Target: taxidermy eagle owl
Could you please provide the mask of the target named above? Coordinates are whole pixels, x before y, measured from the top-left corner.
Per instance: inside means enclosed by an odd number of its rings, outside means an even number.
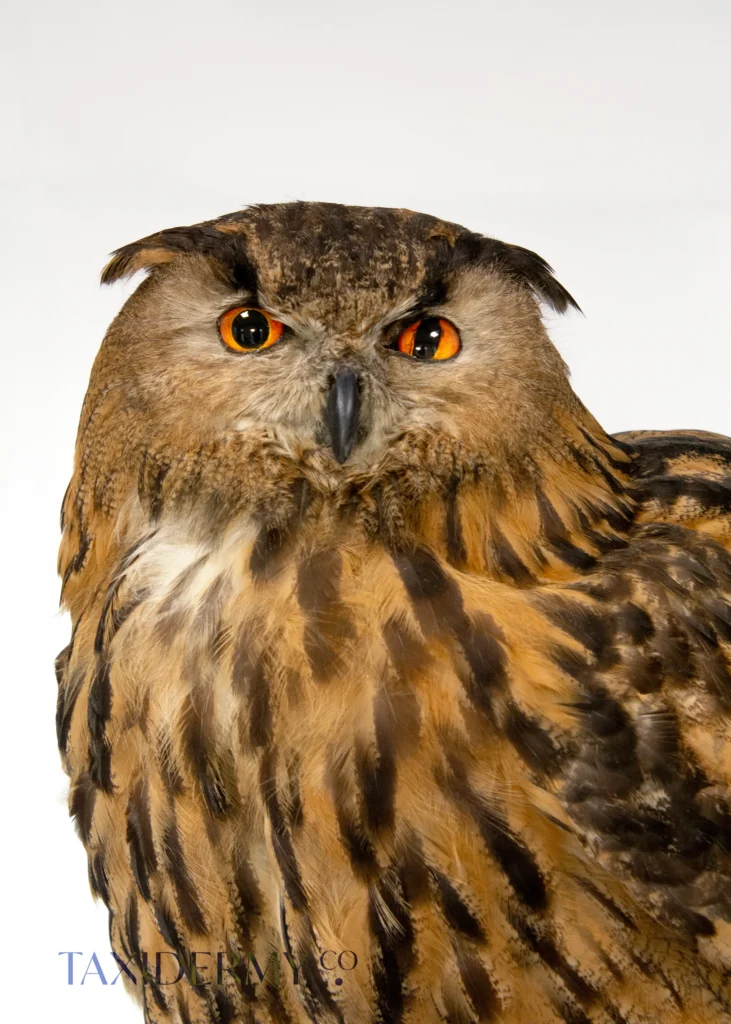
[[[69,805],[88,855],[91,888],[109,908],[111,942],[149,1022],[185,1024],[471,1024],[718,1024],[731,1018],[731,440],[704,432],[606,434],[570,389],[566,368],[542,327],[541,302],[560,312],[576,304],[537,254],[407,210],[292,203],[255,207],[202,224],[163,231],[118,250],[102,274],[105,282],[149,270],[110,328],[94,366],[81,418],[73,477],[63,504],[60,570],[74,632],[59,660],[58,740],[71,785]]]

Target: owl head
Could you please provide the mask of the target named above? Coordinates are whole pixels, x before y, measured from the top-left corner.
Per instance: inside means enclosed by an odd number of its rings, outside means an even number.
[[[149,272],[108,330],[95,364],[81,422],[77,451],[76,494],[98,509],[113,511],[125,502],[141,501],[154,518],[169,501],[205,499],[208,508],[235,512],[247,487],[249,504],[276,504],[300,476],[322,492],[373,488],[386,478],[401,480],[403,494],[438,485],[491,466],[519,477],[563,443],[565,421],[581,408],[569,386],[565,365],[548,338],[541,319],[541,302],[560,312],[577,305],[537,254],[414,211],[297,202],[252,207],[210,222],[165,230],[117,250],[101,276],[106,284],[142,270]]]

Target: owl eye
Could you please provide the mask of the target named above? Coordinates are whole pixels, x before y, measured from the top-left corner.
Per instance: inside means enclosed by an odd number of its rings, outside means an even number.
[[[286,326],[262,310],[250,307],[235,307],[222,315],[218,324],[220,336],[226,346],[234,352],[251,352],[260,351],[273,345],[281,338]]]
[[[427,317],[413,323],[402,331],[397,340],[395,348],[401,353],[421,361],[440,361],[450,359],[460,351],[461,345],[459,333],[453,324],[446,319],[435,317]]]

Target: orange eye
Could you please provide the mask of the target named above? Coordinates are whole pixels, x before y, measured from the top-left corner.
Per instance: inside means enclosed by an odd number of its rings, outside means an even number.
[[[284,333],[285,325],[262,310],[250,307],[236,307],[223,314],[219,321],[219,332],[223,341],[230,350],[240,353],[260,351],[274,345]]]
[[[460,351],[461,343],[458,331],[451,322],[443,318],[427,317],[412,324],[401,333],[395,345],[398,351],[415,359],[426,361],[438,361],[450,359]]]

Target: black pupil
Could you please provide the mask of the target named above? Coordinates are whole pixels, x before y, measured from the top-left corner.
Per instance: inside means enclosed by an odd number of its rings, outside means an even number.
[[[435,317],[430,317],[422,320],[417,329],[414,336],[413,357],[426,360],[433,359],[437,351],[442,335],[442,330],[439,319]]]
[[[241,348],[254,349],[262,347],[268,339],[270,330],[269,323],[264,314],[257,310],[245,310],[238,314],[234,319],[231,327],[233,338]]]

